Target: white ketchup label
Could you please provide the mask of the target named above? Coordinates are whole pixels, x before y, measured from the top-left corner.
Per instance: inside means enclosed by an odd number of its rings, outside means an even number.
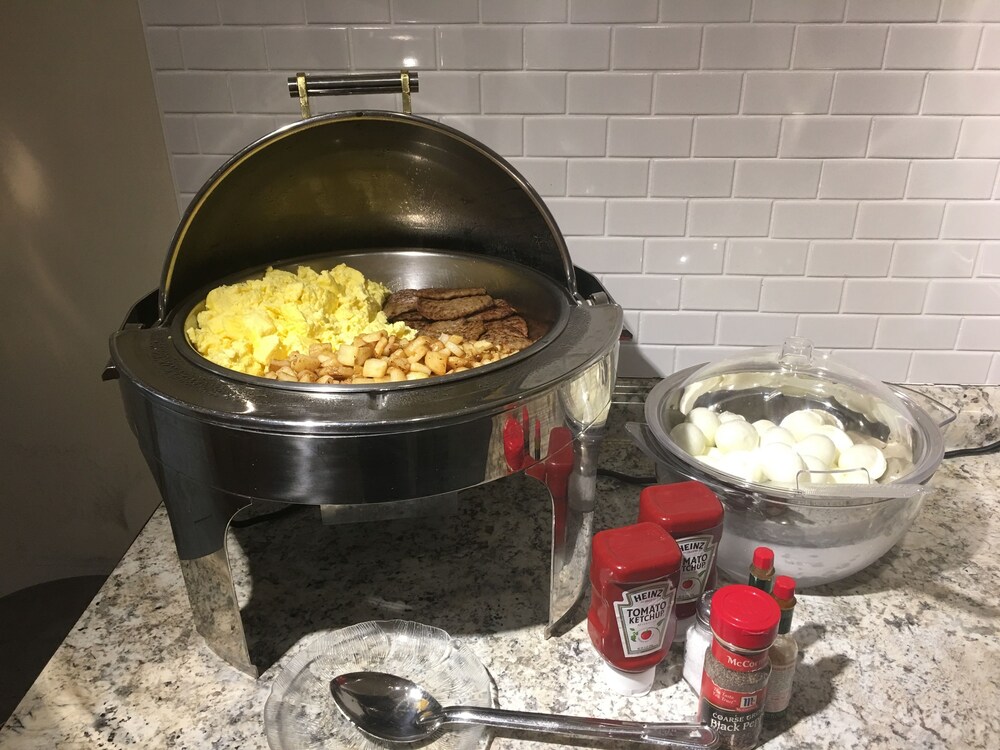
[[[662,580],[626,591],[622,600],[613,603],[624,655],[626,658],[638,656],[661,649],[673,610],[676,590],[670,580]]]
[[[677,594],[677,603],[683,603],[697,601],[706,589],[708,575],[716,554],[716,547],[712,535],[694,535],[676,540],[682,554],[680,582]]]

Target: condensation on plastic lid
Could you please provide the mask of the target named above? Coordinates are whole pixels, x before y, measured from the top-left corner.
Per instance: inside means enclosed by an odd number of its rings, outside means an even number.
[[[616,693],[626,696],[639,696],[647,694],[650,690],[655,678],[656,666],[637,672],[628,672],[617,669],[602,660],[604,678],[608,686]]]

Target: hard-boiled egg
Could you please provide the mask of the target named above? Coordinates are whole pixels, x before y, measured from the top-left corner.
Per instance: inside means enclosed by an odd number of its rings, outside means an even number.
[[[856,444],[841,453],[838,459],[838,467],[846,470],[865,469],[872,481],[877,481],[886,471],[887,463],[882,451],[874,446],[863,444]]]
[[[799,454],[810,473],[799,477],[800,483],[823,484],[831,483],[834,481],[828,472],[830,467],[814,455],[804,454]]]
[[[800,456],[813,456],[819,460],[828,467],[834,463],[837,457],[837,450],[832,440],[823,434],[815,433],[807,436],[797,442],[794,447]]]
[[[818,428],[824,425],[823,419],[813,410],[796,410],[787,415],[780,421],[779,426],[789,431],[794,437],[796,441],[800,441],[807,436],[816,432]]]
[[[770,420],[766,419],[760,419],[753,422],[752,425],[761,437],[766,432],[778,426]]]
[[[761,445],[767,445],[775,443],[779,443],[784,444],[790,447],[795,444],[796,440],[792,434],[787,430],[781,427],[775,427],[763,434],[760,439]]]
[[[815,432],[826,436],[833,442],[839,453],[843,452],[852,446],[853,442],[847,434],[840,428],[830,425],[822,425]]]
[[[750,451],[757,447],[759,441],[759,437],[754,427],[744,420],[733,420],[720,424],[715,434],[715,442],[717,447],[724,452],[739,451]]]
[[[670,433],[671,439],[683,450],[693,456],[699,456],[705,453],[708,447],[708,443],[705,436],[697,426],[688,422],[682,422],[675,426]]]
[[[759,464],[757,451],[736,450],[724,454],[720,460],[719,467],[724,471],[746,481],[753,482],[759,482],[764,478]]]
[[[724,411],[718,414],[721,423],[724,423],[732,421],[746,421],[745,417],[737,413],[726,411]]]
[[[687,420],[699,428],[704,435],[709,444],[714,444],[715,440],[715,434],[720,424],[719,416],[714,412],[707,408],[703,407],[695,407],[688,415]]]
[[[806,464],[790,445],[778,442],[774,442],[763,446],[759,450],[760,465],[764,476],[771,481],[783,483],[794,483],[799,472],[806,469]]]

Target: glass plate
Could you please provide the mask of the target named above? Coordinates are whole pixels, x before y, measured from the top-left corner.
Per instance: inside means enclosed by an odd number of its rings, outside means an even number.
[[[339,674],[356,671],[381,671],[405,677],[423,686],[444,705],[494,706],[491,680],[486,669],[470,649],[441,629],[409,621],[393,620],[365,622],[317,637],[295,656],[275,679],[264,708],[265,733],[271,750],[298,750],[344,748],[372,750],[399,746],[377,740],[364,734],[342,714],[332,698],[328,682]],[[421,747],[436,750],[475,750],[486,747],[489,738],[483,727],[454,725]]]

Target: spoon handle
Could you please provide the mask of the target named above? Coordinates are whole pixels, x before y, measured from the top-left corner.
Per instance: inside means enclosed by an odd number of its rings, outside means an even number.
[[[717,748],[720,739],[714,729],[702,724],[672,723],[652,723],[525,712],[468,706],[455,706],[442,709],[440,723],[476,724],[502,728],[586,738],[615,739],[673,748]]]

